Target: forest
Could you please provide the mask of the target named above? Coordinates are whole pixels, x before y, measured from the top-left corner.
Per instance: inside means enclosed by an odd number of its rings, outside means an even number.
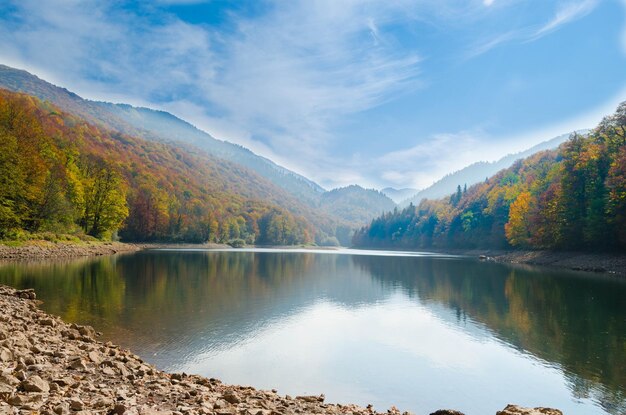
[[[595,129],[584,135],[574,133],[556,150],[539,152],[527,158],[516,161],[512,167],[503,170],[481,183],[468,187],[459,183],[456,192],[448,197],[436,200],[423,199],[417,206],[412,204],[404,209],[385,213],[354,233],[353,244],[359,247],[429,248],[503,248],[604,251],[626,250],[626,101],[613,114],[605,117]]]
[[[270,202],[248,197],[239,190],[261,179],[231,163],[210,163],[210,157],[164,143],[152,142],[99,127],[63,112],[51,104],[28,95],[0,90],[0,239],[12,240],[26,239],[48,234],[60,234],[75,238],[122,239],[126,241],[169,241],[241,243],[284,245],[311,243],[315,230],[306,219]]]

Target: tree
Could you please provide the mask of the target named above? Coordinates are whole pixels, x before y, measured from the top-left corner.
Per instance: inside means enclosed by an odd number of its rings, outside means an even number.
[[[531,194],[527,190],[518,195],[515,201],[511,204],[509,212],[509,219],[505,226],[505,233],[508,241],[511,245],[519,247],[526,247],[530,245],[531,237],[531,230],[529,224],[529,215],[532,198]]]
[[[80,222],[85,232],[95,237],[107,237],[121,226],[129,212],[126,202],[126,189],[121,177],[113,166],[100,159],[88,160],[85,170],[86,182],[83,215]]]

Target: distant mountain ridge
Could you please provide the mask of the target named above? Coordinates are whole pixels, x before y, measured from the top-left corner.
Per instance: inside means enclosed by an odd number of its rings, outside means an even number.
[[[321,209],[328,213],[337,215],[351,222],[355,225],[368,222],[375,217],[387,211],[392,210],[396,207],[395,202],[379,191],[374,189],[366,189],[357,185],[351,185],[346,187],[334,189],[323,194],[322,193],[320,205]]]
[[[396,189],[391,187],[387,187],[379,191],[391,199],[396,203],[399,203],[416,194],[420,190],[411,188],[406,188]]]
[[[0,64],[0,86],[12,91],[30,94],[54,104],[63,110],[105,127],[117,130],[123,133],[151,140],[170,142],[175,141],[193,145],[219,158],[240,164],[250,169],[298,197],[309,203],[316,201],[325,190],[312,180],[278,165],[266,158],[262,157],[239,145],[217,139],[187,122],[167,112],[129,105],[87,100],[64,88],[56,86],[26,71],[13,68]]]
[[[485,180],[485,179],[494,175],[501,170],[510,167],[516,160],[528,157],[540,151],[554,149],[569,138],[570,134],[564,134],[540,143],[524,151],[508,155],[494,162],[487,162],[483,161],[474,163],[462,169],[447,175],[430,186],[420,191],[399,203],[399,207],[405,207],[412,203],[417,206],[422,199],[438,199],[451,194],[455,192],[457,186],[467,187]],[[590,130],[580,130],[576,132],[583,135]]]

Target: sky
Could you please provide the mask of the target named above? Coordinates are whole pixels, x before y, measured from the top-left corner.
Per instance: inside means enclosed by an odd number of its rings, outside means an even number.
[[[559,135],[593,126],[626,98],[626,0],[265,0],[243,1],[203,0],[106,1],[92,0],[3,0],[0,4],[0,63],[23,69],[89,99],[128,103],[169,111],[220,139],[238,143],[329,188],[356,183],[366,187],[424,188],[436,180],[475,161],[491,161]]]

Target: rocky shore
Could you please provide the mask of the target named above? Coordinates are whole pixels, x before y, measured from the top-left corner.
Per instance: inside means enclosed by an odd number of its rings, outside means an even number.
[[[320,414],[379,414],[370,406],[365,408],[354,405],[326,404],[323,396],[280,396],[276,390],[266,391],[243,386],[224,385],[219,380],[181,373],[170,374],[160,371],[137,356],[109,342],[104,343],[97,340],[98,333],[91,327],[67,323],[40,310],[34,290],[18,290],[0,285],[0,415],[29,414],[191,414],[241,415]],[[529,409],[510,405],[496,415],[563,415],[559,410],[541,408]],[[462,415],[459,411],[439,410],[434,415]],[[392,406],[385,414],[401,415],[400,411]]]
[[[126,252],[134,252],[143,249],[143,245],[121,243],[119,242],[94,242],[72,243],[59,242],[37,241],[31,241],[21,246],[10,246],[0,244],[0,260],[18,260],[67,258],[108,255]]]
[[[484,259],[491,259],[497,262],[520,264],[538,265],[609,274],[622,277],[626,277],[626,254],[589,253],[558,251],[494,251],[492,252],[489,251],[478,254]]]

